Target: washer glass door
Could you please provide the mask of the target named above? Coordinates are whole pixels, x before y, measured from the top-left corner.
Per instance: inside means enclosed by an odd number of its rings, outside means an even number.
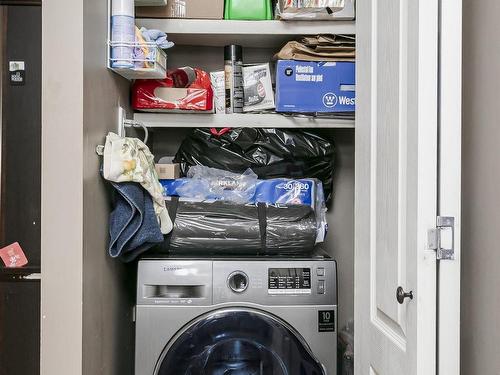
[[[230,308],[212,312],[197,319],[176,335],[166,347],[158,363],[155,371],[155,375],[324,375],[323,367],[314,357],[304,339],[291,327],[287,323],[272,315],[258,310],[239,308]]]

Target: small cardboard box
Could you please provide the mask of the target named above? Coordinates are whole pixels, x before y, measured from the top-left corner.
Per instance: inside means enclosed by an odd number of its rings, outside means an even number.
[[[313,62],[289,60],[279,60],[277,64],[276,85],[276,112],[301,112],[305,113],[336,112],[355,112],[355,62]]]
[[[244,86],[244,104],[243,111],[245,112],[258,111],[275,108],[274,93],[272,87],[272,83],[270,66],[269,62],[264,64],[247,66],[242,67]]]
[[[180,177],[180,165],[176,163],[171,163],[167,164],[156,164],[155,167],[157,173],[160,180],[167,179],[176,179]]]
[[[214,112],[217,114],[225,114],[225,71],[216,71],[214,72],[210,72],[213,94],[214,92]]]
[[[140,6],[135,8],[135,18],[178,18],[201,19],[223,19],[224,7],[224,0],[168,0],[167,6]]]

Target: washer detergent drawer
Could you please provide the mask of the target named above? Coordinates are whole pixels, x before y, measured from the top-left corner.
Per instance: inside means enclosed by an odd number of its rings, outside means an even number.
[[[180,305],[204,306],[212,304],[212,261],[187,261],[143,261],[139,262],[139,266],[137,292],[137,305]]]

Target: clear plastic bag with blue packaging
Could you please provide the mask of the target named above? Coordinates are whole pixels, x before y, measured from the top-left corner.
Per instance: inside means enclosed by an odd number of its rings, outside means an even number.
[[[192,166],[188,173],[189,178],[183,178],[172,180],[161,180],[166,196],[177,196],[184,200],[189,200],[198,202],[219,200],[242,204],[256,204],[263,203],[270,206],[303,205],[311,206],[316,218],[317,229],[316,244],[324,241],[328,227],[326,219],[326,207],[322,182],[316,179],[298,179],[278,178],[266,180],[258,180],[256,175],[249,168],[244,174],[238,174],[213,168],[201,166]]]
[[[247,169],[243,174],[234,173],[213,168],[201,166],[193,166],[188,172],[188,177],[181,186],[177,188],[177,194],[181,197],[202,201],[211,200],[222,200],[244,204],[250,202],[255,195],[256,190],[257,176],[251,169]]]

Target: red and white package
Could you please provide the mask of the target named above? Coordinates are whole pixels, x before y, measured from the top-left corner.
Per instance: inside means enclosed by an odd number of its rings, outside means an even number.
[[[17,268],[26,265],[28,261],[19,243],[16,242],[1,249],[0,250],[0,257],[4,263],[7,268]]]
[[[185,67],[167,73],[167,78],[160,80],[136,80],[133,85],[132,90],[132,105],[134,109],[144,111],[160,111],[173,112],[196,111],[213,111],[213,91],[211,85],[210,75],[201,69]],[[194,71],[196,75],[194,81],[191,72]]]

